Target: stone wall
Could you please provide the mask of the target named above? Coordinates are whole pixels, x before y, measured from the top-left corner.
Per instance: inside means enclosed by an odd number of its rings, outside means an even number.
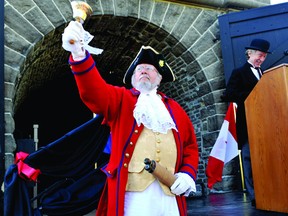
[[[234,10],[233,1],[221,7],[207,7],[207,1],[184,1],[180,2],[141,0],[87,0],[86,2],[93,8],[93,14],[84,25],[85,29],[95,36],[91,45],[103,48],[105,52],[102,56],[96,57],[99,68],[107,74],[107,67],[113,81],[119,85],[125,71],[142,44],[150,45],[164,54],[177,77],[177,81],[162,86],[161,90],[179,102],[187,112],[195,127],[199,147],[200,159],[198,177],[199,181],[206,183],[205,169],[210,151],[218,135],[227,107],[226,103],[221,102],[220,96],[225,86],[218,21],[216,17]],[[41,0],[5,0],[5,22],[4,26],[5,40],[5,134],[5,162],[6,168],[13,163],[16,144],[14,137],[15,124],[14,115],[28,97],[31,91],[39,88],[47,82],[58,80],[62,73],[69,71],[67,63],[68,54],[61,48],[61,34],[68,22],[72,20],[72,12],[70,2],[66,0],[45,1]],[[237,181],[239,168],[232,165],[227,167],[224,173],[225,181],[217,186],[221,191],[233,190]],[[253,7],[264,6],[258,1],[242,1]]]

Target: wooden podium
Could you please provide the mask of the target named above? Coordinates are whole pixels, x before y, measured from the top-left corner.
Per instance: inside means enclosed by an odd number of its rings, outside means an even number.
[[[253,177],[256,202],[256,208],[264,210],[288,213],[288,64],[282,64],[266,71],[262,77],[248,97],[245,102],[246,115],[248,131]]]

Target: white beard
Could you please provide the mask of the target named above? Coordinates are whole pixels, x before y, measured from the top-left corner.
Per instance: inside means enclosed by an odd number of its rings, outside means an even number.
[[[150,82],[139,82],[137,86],[136,87],[137,90],[143,93],[151,91],[152,86]]]
[[[137,84],[135,86],[136,89],[142,93],[146,93],[149,92],[154,89],[157,85],[155,84],[153,84],[149,81],[144,81],[146,82],[141,81],[139,82],[137,82]]]

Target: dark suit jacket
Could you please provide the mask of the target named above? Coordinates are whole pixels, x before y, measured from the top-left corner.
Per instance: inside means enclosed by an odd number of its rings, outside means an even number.
[[[238,148],[241,149],[243,144],[248,140],[247,123],[246,125],[245,107],[244,102],[247,97],[256,85],[258,80],[251,69],[251,65],[247,62],[239,68],[233,70],[230,78],[227,84],[226,90],[222,98],[225,102],[233,102],[237,103],[236,122],[237,137],[238,143]]]

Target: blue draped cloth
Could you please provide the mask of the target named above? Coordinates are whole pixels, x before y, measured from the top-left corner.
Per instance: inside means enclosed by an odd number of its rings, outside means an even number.
[[[103,188],[106,181],[106,175],[99,169],[108,162],[109,155],[103,152],[108,140],[110,133],[110,128],[106,125],[102,124],[103,116],[97,116],[79,127],[69,132],[59,139],[53,142],[31,154],[24,160],[24,163],[35,169],[39,169],[41,172],[40,176],[54,177],[58,179],[55,183],[45,189],[35,197],[31,194],[31,187],[33,190],[33,182],[21,178],[18,174],[18,168],[16,164],[11,165],[7,170],[5,174],[4,181],[5,192],[4,193],[4,216],[16,216],[23,215],[27,216],[38,215],[59,215],[63,216],[68,215],[74,216],[86,214],[97,208],[98,202]],[[34,210],[32,204],[33,200],[37,200],[38,204]],[[97,163],[97,169],[95,169],[95,163]]]

